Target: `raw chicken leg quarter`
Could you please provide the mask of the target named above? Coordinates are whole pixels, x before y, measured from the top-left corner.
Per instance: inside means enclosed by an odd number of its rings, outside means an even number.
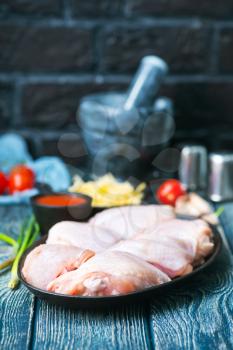
[[[174,210],[171,206],[161,205],[137,205],[133,206],[125,206],[117,208],[113,208],[105,210],[95,215],[89,222],[94,225],[103,228],[108,229],[121,235],[121,239],[129,239],[136,234],[142,232],[146,229],[150,229],[155,227],[159,223],[170,220],[175,218]]]
[[[84,262],[94,255],[94,251],[86,250],[71,246],[67,247],[62,245],[48,245],[42,244],[33,249],[27,256],[22,270],[23,275],[26,281],[36,287],[42,289],[46,289],[48,283],[60,275],[67,272],[76,269]]]
[[[86,249],[90,249],[96,252],[99,252],[104,250],[111,246],[120,240],[120,235],[104,228],[95,227],[89,223],[84,223],[69,221],[63,221],[56,224],[50,229],[46,244],[55,244],[72,245],[81,248]]]
[[[170,281],[170,278],[163,272],[137,257],[127,253],[121,252],[105,251],[105,252],[98,254],[90,259],[77,270],[65,274],[52,281],[48,286],[48,290],[58,293],[71,295],[94,296],[101,296],[125,294]]]
[[[153,240],[144,239],[132,240],[125,240],[121,241],[109,249],[112,251],[121,251],[130,253],[135,255],[157,267],[164,272],[171,278],[187,274],[193,270],[192,263],[196,254],[190,254],[189,250],[184,247],[180,242],[172,239],[165,239],[161,239]]]

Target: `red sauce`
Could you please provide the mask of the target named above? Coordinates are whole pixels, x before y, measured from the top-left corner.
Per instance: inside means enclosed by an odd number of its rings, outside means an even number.
[[[68,195],[63,194],[65,195],[47,195],[39,197],[36,200],[37,203],[42,205],[53,206],[75,206],[77,205],[84,204],[86,201],[87,200],[81,197],[78,197],[67,194]]]

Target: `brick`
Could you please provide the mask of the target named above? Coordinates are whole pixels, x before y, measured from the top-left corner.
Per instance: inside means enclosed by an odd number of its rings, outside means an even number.
[[[220,54],[219,61],[219,68],[220,72],[225,73],[233,73],[233,28],[228,28],[221,31],[220,36],[219,50]]]
[[[70,84],[36,84],[26,85],[23,90],[22,97],[22,114],[23,122],[26,126],[39,127],[44,127],[52,129],[58,129],[63,127],[72,123],[76,123],[76,112],[81,98],[86,95],[95,92],[115,90],[121,90],[125,88],[125,86],[119,83],[113,84],[96,84],[92,83],[80,84]]]
[[[126,0],[126,5],[125,10],[127,15],[138,16],[146,15],[151,16],[172,16],[170,17],[179,16],[198,16],[210,18],[232,18],[233,14],[233,4],[232,0],[215,1],[213,5],[213,0],[199,0],[192,2],[185,0],[153,0],[155,1],[147,0]]]
[[[174,100],[175,107],[176,123],[176,130],[178,131],[182,130],[188,133],[199,130],[206,130],[211,131],[216,135],[219,133],[233,130],[233,121],[232,117],[233,103],[232,94],[233,96],[233,81],[231,82],[214,82],[180,83],[172,84],[164,86],[160,92],[162,95],[166,95],[170,97]]]
[[[233,102],[232,98],[233,92],[233,81],[231,82],[182,82],[172,83],[164,85],[159,94],[170,97],[174,100],[176,120],[176,133],[184,132],[182,133],[187,136],[186,142],[194,132],[199,132],[198,140],[202,140],[202,131],[206,130],[213,133],[217,138],[218,133],[233,130],[233,122],[232,118]],[[48,130],[58,129],[60,130],[71,125],[71,131],[73,132],[73,125],[77,126],[75,115],[81,97],[87,94],[99,91],[120,90],[124,90],[126,85],[117,83],[115,84],[105,84],[96,85],[92,84],[33,84],[25,86],[22,96],[23,100],[23,108],[22,112],[23,122],[25,126],[45,128]],[[196,133],[192,139],[197,137]]]
[[[24,128],[19,128],[15,129],[12,129],[14,133],[16,133],[23,137],[26,142],[28,149],[29,152],[34,159],[38,157],[39,154],[37,150],[41,148],[37,146],[40,146],[40,139],[38,131],[33,131],[29,129],[25,130]]]
[[[74,17],[90,17],[94,18],[99,17],[107,17],[111,16],[112,17],[116,16],[120,14],[121,5],[121,1],[119,0],[91,0],[87,1],[79,0],[71,0],[71,7]]]
[[[0,128],[3,129],[4,129],[10,126],[12,115],[13,117],[13,102],[12,104],[13,96],[13,92],[11,87],[9,84],[1,83],[0,84]]]
[[[0,28],[0,49],[2,54],[0,56],[0,70],[6,72],[18,71],[29,72],[51,72],[60,71],[65,72],[72,71],[77,71],[91,69],[93,61],[91,44],[92,36],[90,30],[86,29],[54,27],[39,27],[2,25]]]
[[[136,28],[121,26],[106,29],[102,34],[101,42],[103,43],[102,52],[101,69],[106,72],[115,72],[126,73],[135,71],[141,58],[146,55],[151,54],[155,54],[160,56],[166,60],[169,64],[172,72],[177,73],[194,73],[207,71],[209,65],[210,31],[206,28],[202,26],[193,26],[187,27],[154,27],[149,26],[140,28],[137,26]]]
[[[211,134],[208,129],[202,129],[200,133],[197,129],[195,133],[190,130],[177,130],[174,136],[172,146],[177,147],[180,149],[184,144],[197,144],[204,145],[209,151],[213,150],[210,137]],[[215,144],[216,142],[216,136],[215,139]]]
[[[39,156],[45,155],[50,156],[56,156],[60,157],[68,164],[75,166],[79,166],[83,164],[87,161],[87,153],[84,145],[80,135],[80,131],[75,127],[71,132],[64,130],[64,133],[59,133],[51,132],[53,133],[43,132],[41,134],[41,141],[42,147]],[[65,135],[70,137],[62,137]],[[61,145],[61,138],[62,140],[62,148]],[[66,152],[63,151],[66,149]]]
[[[229,132],[227,136],[226,133],[222,134],[219,135],[219,140],[220,148],[224,150],[229,150],[233,151],[233,143],[232,141],[233,137],[233,133],[231,132],[230,134]],[[220,150],[216,148],[215,148],[216,151]]]
[[[72,131],[66,130],[64,130],[61,134],[58,141],[57,145],[59,153],[65,158],[77,158],[85,156],[88,153],[81,139],[80,132],[79,128],[77,130],[73,128]]]
[[[62,11],[62,5],[61,0],[5,0],[1,0],[0,5],[0,18],[4,18],[12,16],[39,16],[37,17],[44,16],[57,16],[61,15]]]

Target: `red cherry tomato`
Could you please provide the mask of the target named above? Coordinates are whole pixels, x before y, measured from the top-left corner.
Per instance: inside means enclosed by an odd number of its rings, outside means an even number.
[[[9,187],[9,193],[12,194],[18,191],[22,191],[33,188],[34,187],[35,179],[35,175],[33,171],[28,167],[24,165],[18,165],[11,170],[9,177],[9,184],[8,189]]]
[[[175,206],[175,201],[176,203],[177,198],[185,194],[186,194],[186,192],[184,188],[180,182],[178,180],[174,179],[168,179],[170,180],[166,180],[157,190],[156,193],[156,197],[157,199],[160,203],[170,205]]]
[[[6,176],[3,172],[0,172],[0,195],[4,193],[6,191],[8,184],[8,180]]]

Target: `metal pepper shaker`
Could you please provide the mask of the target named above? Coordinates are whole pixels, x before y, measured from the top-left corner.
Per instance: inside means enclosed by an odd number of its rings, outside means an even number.
[[[207,176],[208,164],[207,151],[205,147],[200,145],[185,145],[182,149],[180,155],[179,175],[179,179],[186,189],[193,191],[198,191],[205,190],[207,185]]]
[[[209,157],[209,177],[208,194],[210,199],[215,202],[227,201],[228,200],[233,200],[233,153],[227,152],[219,152],[215,153],[211,153]]]

